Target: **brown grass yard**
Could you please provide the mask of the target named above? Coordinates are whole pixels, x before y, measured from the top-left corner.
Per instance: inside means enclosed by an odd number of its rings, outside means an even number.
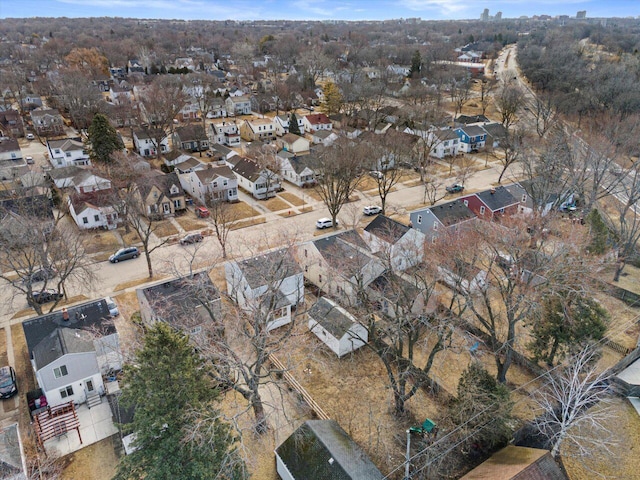
[[[81,449],[65,457],[66,466],[63,471],[61,477],[62,480],[74,480],[78,479],[89,480],[109,480],[115,475],[118,461],[115,449],[116,443],[121,442],[119,433]]]
[[[282,199],[276,196],[268,200],[262,202],[262,205],[268,209],[274,212],[291,208],[289,204]]]
[[[124,245],[127,246],[139,244],[141,240],[138,235],[134,230],[130,229],[129,233],[126,233],[126,229],[124,227],[120,227],[117,229],[123,240]]]
[[[304,205],[305,202],[297,196],[289,192],[282,192],[277,195],[281,197],[284,199],[284,200],[295,206],[300,206]]]
[[[263,216],[263,218],[253,218],[235,223],[231,229],[234,230],[256,225],[261,224],[266,222],[266,220]]]
[[[153,226],[153,232],[156,236],[160,238],[164,238],[178,233],[178,231],[174,225],[168,220],[161,220],[163,221],[156,222]]]
[[[188,231],[201,230],[205,229],[209,226],[205,221],[197,219],[197,220],[192,218],[188,216],[181,216],[176,218],[176,220],[184,230]]]
[[[86,253],[91,254],[102,252],[109,252],[110,255],[120,248],[120,241],[113,232],[107,231],[102,231],[99,233],[89,233],[84,235],[83,241]]]
[[[232,213],[232,217],[238,220],[242,220],[251,217],[256,216],[260,213],[253,208],[249,205],[244,202],[238,202],[236,203],[230,204],[231,209]]]

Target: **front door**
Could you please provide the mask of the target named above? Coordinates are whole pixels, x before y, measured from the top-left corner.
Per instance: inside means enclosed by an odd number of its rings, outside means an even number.
[[[95,389],[92,379],[86,379],[85,382],[86,391],[89,392],[93,392]]]

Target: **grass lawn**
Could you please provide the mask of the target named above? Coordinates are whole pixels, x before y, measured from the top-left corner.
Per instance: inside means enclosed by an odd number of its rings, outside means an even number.
[[[305,197],[307,196],[311,198],[316,201],[322,201],[322,198],[318,192],[313,188],[310,188],[305,190]]]
[[[120,241],[113,232],[108,231],[104,231],[99,233],[93,233],[85,234],[83,241],[85,247],[86,253],[91,254],[102,252],[108,252],[111,254],[120,248]]]
[[[299,206],[304,205],[305,202],[301,199],[295,195],[289,192],[282,192],[277,195],[281,197],[285,200],[295,206]]]
[[[118,230],[123,240],[125,246],[134,245],[141,242],[141,241],[137,233],[131,229],[127,234],[124,227],[119,227]]]
[[[164,220],[157,222],[155,222],[154,227],[154,232],[157,237],[162,238],[177,234],[178,232],[175,226],[168,220]]]
[[[189,231],[206,229],[209,225],[204,221],[191,218],[185,215],[186,216],[176,217],[176,220],[184,230]]]
[[[290,208],[289,204],[282,199],[277,197],[275,197],[270,199],[263,202],[262,203],[266,208],[273,212],[283,210]]]
[[[259,213],[253,208],[244,202],[239,202],[230,204],[231,209],[232,213],[231,213],[230,217],[239,220],[241,220],[258,215]],[[258,223],[263,223],[262,221]]]
[[[149,282],[153,282],[161,280],[165,277],[156,275],[152,278],[148,278],[148,274],[145,267],[145,277],[141,279],[137,279],[125,282],[118,284],[114,287],[114,291],[119,291],[124,290],[128,288],[135,287]],[[146,268],[146,261],[145,266]]]
[[[251,219],[240,221],[236,223],[232,226],[231,230],[235,230],[255,225],[261,224],[266,222],[265,218],[251,218]]]

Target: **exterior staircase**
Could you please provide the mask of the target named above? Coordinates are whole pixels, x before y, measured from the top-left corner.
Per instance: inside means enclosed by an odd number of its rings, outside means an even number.
[[[93,391],[88,393],[87,392],[86,401],[87,406],[89,409],[102,403],[102,398],[97,391]]]

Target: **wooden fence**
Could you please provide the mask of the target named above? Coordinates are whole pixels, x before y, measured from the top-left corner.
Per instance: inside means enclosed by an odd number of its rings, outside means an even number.
[[[325,420],[329,420],[330,418],[305,389],[293,376],[279,360],[274,354],[269,356],[269,360],[274,367],[278,369],[285,380],[291,387],[294,390],[300,395],[307,405],[311,408],[318,419]]]

